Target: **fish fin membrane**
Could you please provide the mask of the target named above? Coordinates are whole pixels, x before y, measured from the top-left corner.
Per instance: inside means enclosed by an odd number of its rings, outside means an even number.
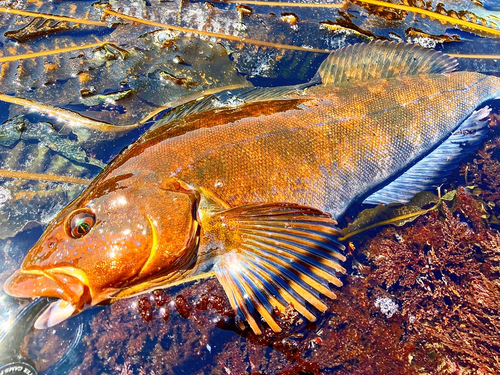
[[[205,112],[210,110],[214,108],[213,101],[213,96],[211,95],[206,97],[202,97],[199,99],[179,106],[174,108],[167,113],[161,118],[153,124],[149,130],[152,130],[164,126],[169,126],[170,124],[174,124],[174,126],[178,126],[177,121],[187,117],[191,115]]]
[[[329,288],[329,282],[339,287],[343,284],[335,275],[346,271],[339,263],[346,259],[341,253],[345,248],[337,239],[340,234],[331,216],[316,209],[287,203],[242,206],[219,213],[225,227],[229,229],[232,240],[233,248],[223,255],[214,266],[215,274],[222,285],[236,314],[240,327],[243,328],[243,321],[247,321],[255,334],[262,334],[259,315],[275,333],[282,331],[273,316],[274,308],[283,312],[289,303],[309,321],[315,321],[316,317],[311,306],[324,313],[328,306],[322,301],[320,294],[333,299],[337,297]]]
[[[318,80],[313,80],[306,83],[291,86],[271,87],[247,87],[227,90],[207,96],[180,106],[173,109],[166,114],[150,128],[155,129],[161,126],[167,126],[170,124],[179,125],[178,121],[190,116],[206,112],[212,110],[223,110],[240,107],[246,104],[259,102],[263,102],[277,100],[285,100],[300,97],[300,92],[308,87],[322,83]]]
[[[396,179],[364,200],[362,204],[387,204],[395,202],[399,202],[405,204],[409,202],[413,196],[419,192],[430,189],[433,185],[438,185],[445,181],[447,176],[457,167],[461,160],[471,152],[475,151],[488,132],[488,122],[491,109],[486,106],[474,112],[443,142],[440,145]]]
[[[458,64],[457,60],[438,51],[426,49],[417,45],[385,41],[376,41],[368,43],[354,44],[332,52],[319,68],[316,78],[320,78],[324,85],[339,85],[400,76],[426,74],[448,73],[453,71]]]

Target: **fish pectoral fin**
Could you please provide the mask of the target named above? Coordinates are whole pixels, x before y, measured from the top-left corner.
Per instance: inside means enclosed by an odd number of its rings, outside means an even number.
[[[70,317],[74,314],[76,310],[75,306],[68,302],[60,299],[59,300],[50,304],[45,310],[38,318],[34,324],[35,329],[44,329],[52,327],[62,322]]]
[[[215,274],[222,285],[236,314],[241,328],[243,319],[247,321],[254,333],[262,334],[258,318],[259,314],[275,333],[282,330],[273,316],[274,307],[283,312],[289,303],[309,321],[315,321],[316,318],[311,306],[322,312],[327,311],[327,306],[320,297],[320,293],[333,299],[335,295],[328,286],[329,282],[339,287],[343,284],[336,276],[337,272],[344,273],[345,269],[339,264],[346,259],[340,252],[346,248],[336,239],[339,235],[335,220],[329,215],[313,208],[286,203],[248,205],[222,211],[215,214],[212,219],[221,221],[217,230],[226,232],[216,234],[222,241],[226,250],[214,265]]]
[[[320,79],[323,85],[334,85],[349,84],[409,75],[447,73],[452,72],[458,64],[457,60],[443,53],[421,47],[417,45],[385,41],[374,41],[374,42],[351,45],[332,52],[319,68],[314,80]]]

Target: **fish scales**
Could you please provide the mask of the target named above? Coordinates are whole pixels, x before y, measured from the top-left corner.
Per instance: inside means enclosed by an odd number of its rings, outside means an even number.
[[[245,321],[256,334],[261,334],[264,321],[275,332],[282,330],[274,316],[274,308],[284,312],[289,304],[310,321],[328,308],[320,296],[336,298],[329,285],[342,286],[337,274],[346,272],[340,263],[345,260],[336,221],[352,203],[366,196],[369,203],[390,203],[399,196],[409,200],[415,192],[432,186],[471,149],[477,146],[487,132],[488,100],[500,98],[500,79],[471,72],[452,72],[458,63],[446,55],[412,46],[382,41],[349,47],[330,54],[310,83],[280,88],[247,88],[210,95],[175,109],[137,141],[121,152],[81,195],[57,215],[27,255],[21,267],[4,285],[5,292],[18,297],[47,296],[57,298],[36,321],[35,328],[48,328],[91,306],[215,275],[224,289],[235,312],[238,324],[243,330]]]
[[[233,207],[251,203],[287,201],[318,208],[339,218],[352,201],[400,171],[405,166],[429,151],[471,113],[484,98],[499,89],[499,79],[475,73],[458,72],[448,75],[423,75],[384,80],[345,87],[327,87],[313,88],[306,92],[307,99],[297,99],[295,107],[282,111],[271,111],[270,107],[282,108],[281,102],[260,104],[269,114],[252,111],[247,116],[233,120],[222,111],[213,111],[184,119],[185,123],[200,121],[218,122],[216,126],[195,130],[174,138],[164,139],[161,129],[149,136],[147,143],[138,145],[131,152],[142,157],[132,158],[112,173],[110,177],[147,166],[161,179],[172,176],[205,187]]]

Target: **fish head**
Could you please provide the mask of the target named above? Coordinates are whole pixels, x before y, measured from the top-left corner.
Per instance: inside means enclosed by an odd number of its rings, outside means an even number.
[[[136,183],[96,194],[97,185],[89,194],[84,193],[78,199],[61,211],[49,225],[35,245],[30,249],[21,266],[4,284],[4,290],[12,296],[28,298],[45,296],[59,299],[39,318],[35,327],[40,328],[50,327],[83,310],[85,306],[103,303],[127,289],[133,289],[135,294],[148,287],[156,278],[178,270],[182,259],[196,244],[196,221],[193,215],[195,202],[190,195],[183,192],[166,190],[153,184],[145,185]]]

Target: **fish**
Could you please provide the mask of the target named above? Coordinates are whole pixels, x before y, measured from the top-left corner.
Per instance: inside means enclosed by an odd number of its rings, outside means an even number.
[[[215,276],[222,286],[235,313],[237,323],[242,330],[248,325],[254,333],[261,334],[265,324],[275,332],[281,332],[274,310],[284,311],[290,305],[310,322],[328,309],[324,298],[336,299],[333,286],[341,288],[345,247],[339,240],[338,220],[353,203],[378,204],[409,201],[414,194],[440,183],[468,153],[477,148],[488,132],[489,101],[500,98],[500,78],[474,72],[456,71],[457,61],[443,53],[401,43],[377,41],[349,46],[330,53],[310,82],[297,85],[268,88],[248,87],[207,95],[174,109],[116,157],[81,194],[51,221],[40,238],[27,254],[20,268],[4,284],[4,291],[14,297],[28,298],[44,296],[56,298],[35,323],[35,328],[44,329],[55,325],[91,306],[108,303],[158,289]]]

